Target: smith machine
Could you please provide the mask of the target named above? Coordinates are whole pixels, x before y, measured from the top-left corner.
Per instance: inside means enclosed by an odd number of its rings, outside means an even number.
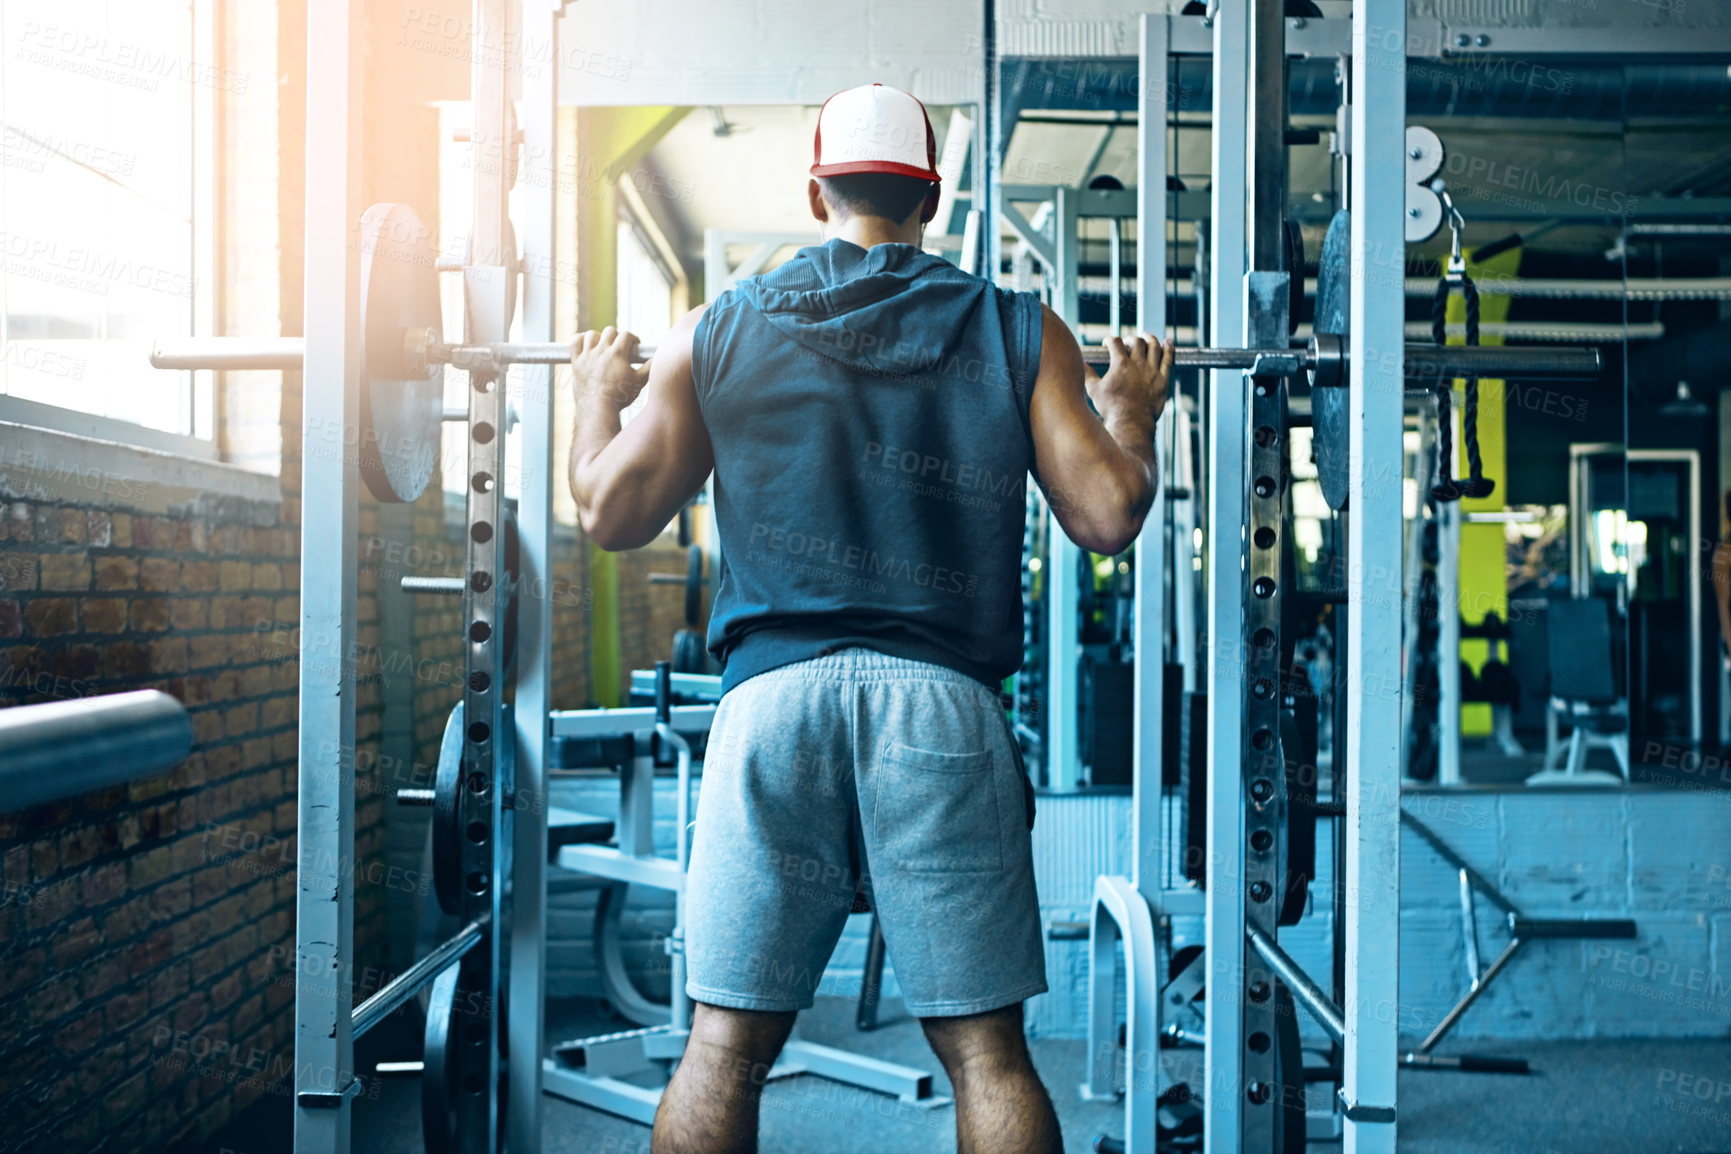
[[[1206,369],[1206,647],[1177,634],[1191,625],[1178,584],[1192,580],[1190,539],[1171,534],[1170,518],[1187,527],[1188,476],[1172,472],[1190,454],[1174,437],[1188,418],[1174,409],[1162,422],[1163,492],[1136,543],[1132,619],[1132,872],[1097,878],[1091,921],[1053,933],[1090,938],[1089,1054],[1084,1096],[1125,1099],[1124,1138],[1098,1138],[1099,1151],[1205,1149],[1211,1154],[1305,1149],[1307,1079],[1333,1089],[1317,1121],[1351,1153],[1395,1149],[1403,668],[1403,417],[1408,410],[1446,429],[1452,381],[1482,377],[1589,378],[1600,372],[1598,351],[1405,344],[1405,243],[1430,237],[1443,220],[1447,190],[1427,182],[1443,161],[1436,135],[1406,123],[1407,16],[1403,0],[1358,0],[1348,21],[1286,20],[1283,0],[1220,0],[1206,20],[1144,14],[1140,24],[1137,298],[1141,330],[1167,329],[1166,269],[1168,80],[1172,56],[1212,55],[1214,125],[1207,285],[1210,350],[1178,350],[1177,365]],[[1323,495],[1344,524],[1344,562],[1321,599],[1336,607],[1333,766],[1317,774],[1315,708],[1292,674],[1292,639],[1282,629],[1299,599],[1287,540],[1288,430],[1309,423]],[[1335,214],[1320,254],[1313,335],[1306,350],[1290,350],[1305,265],[1296,227],[1287,222],[1288,56],[1322,54],[1339,60],[1347,210]],[[1075,551],[1049,526],[1046,758],[1050,776],[1075,781],[1076,637]],[[1334,972],[1318,982],[1279,944],[1279,931],[1305,913],[1320,820],[1334,825]],[[1306,1079],[1295,1007],[1302,1006],[1331,1042],[1328,1064]],[[1204,693],[1172,695],[1168,659],[1202,652]],[[1074,258],[1052,269],[1052,306],[1074,324]],[[1459,498],[1445,448],[1428,458],[1439,501]],[[1120,946],[1128,1017],[1121,1034],[1115,1014]],[[1552,928],[1572,937],[1604,933],[1606,928],[1576,923]],[[1056,212],[1058,230],[1073,228],[1072,216]],[[1119,265],[1114,221],[1112,294]]]
[[[151,360],[163,369],[294,369],[304,373],[295,1138],[301,1154],[348,1151],[356,1038],[431,986],[421,1076],[427,1149],[538,1151],[542,1089],[647,1122],[660,1093],[617,1076],[638,1065],[669,1069],[682,1050],[687,1022],[679,918],[668,940],[673,1004],[638,999],[603,941],[603,980],[643,1028],[566,1044],[544,1058],[543,968],[547,863],[602,879],[616,904],[629,883],[682,895],[692,749],[708,730],[713,704],[675,705],[665,667],[655,682],[656,707],[574,712],[550,709],[550,561],[553,431],[552,368],[570,355],[552,334],[553,186],[531,181],[518,202],[526,222],[520,257],[506,211],[517,164],[475,165],[469,257],[448,269],[406,205],[359,206],[364,5],[334,0],[309,7],[305,339],[161,342]],[[1164,889],[1160,776],[1136,774],[1134,875],[1098,881],[1090,1090],[1112,1093],[1111,946],[1123,938],[1131,996],[1126,1148],[1152,1150],[1159,1082],[1138,1061],[1160,1035],[1156,921],[1205,912],[1207,964],[1175,998],[1181,1010],[1206,987],[1205,1131],[1211,1152],[1300,1149],[1288,1092],[1298,1084],[1293,996],[1343,1045],[1341,1104],[1348,1151],[1394,1148],[1402,397],[1456,376],[1577,377],[1598,371],[1594,351],[1402,346],[1405,11],[1402,0],[1363,0],[1353,10],[1350,257],[1327,269],[1348,323],[1292,349],[1284,213],[1285,45],[1280,0],[1222,0],[1211,32],[1214,62],[1213,347],[1178,350],[1178,365],[1211,371],[1208,524],[1222,527],[1209,554],[1206,827],[1208,889]],[[461,928],[358,1007],[353,1005],[354,719],[358,481],[381,501],[413,501],[433,477],[443,420],[466,428],[466,576],[404,579],[404,590],[462,597],[465,690],[448,729],[433,791],[399,790],[399,802],[432,806],[435,892]],[[1281,515],[1289,381],[1338,400],[1349,522],[1344,745],[1333,806],[1344,818],[1344,985],[1332,1001],[1278,947],[1277,930],[1293,889],[1281,714]],[[502,69],[489,45],[557,43],[557,5],[475,0],[472,147],[491,157],[553,156],[557,69]],[[1142,18],[1142,95],[1139,294],[1146,329],[1163,327],[1165,135],[1169,17]],[[1137,766],[1159,767],[1166,513],[1159,503],[1138,543],[1135,682]],[[927,1073],[794,1041],[778,1072],[805,1070],[931,1104]],[[617,821],[561,812],[545,804],[557,740],[568,764],[614,767],[622,793]],[[676,765],[676,855],[658,856],[651,827],[655,767]],[[438,312],[438,272],[463,276],[464,339],[445,342]],[[444,366],[468,373],[467,409],[443,409]],[[508,462],[506,430],[519,425],[520,460]],[[522,275],[521,340],[510,339]],[[505,477],[522,478],[512,513]]]

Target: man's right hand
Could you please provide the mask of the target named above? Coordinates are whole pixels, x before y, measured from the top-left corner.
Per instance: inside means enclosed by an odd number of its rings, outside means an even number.
[[[1162,343],[1142,332],[1128,342],[1115,336],[1106,342],[1110,365],[1103,377],[1088,380],[1088,392],[1097,409],[1106,417],[1112,409],[1122,406],[1143,411],[1156,418],[1163,412],[1169,392],[1169,381],[1174,355],[1174,342],[1169,338]]]

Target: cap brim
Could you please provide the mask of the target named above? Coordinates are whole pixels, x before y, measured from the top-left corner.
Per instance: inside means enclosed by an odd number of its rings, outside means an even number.
[[[889,161],[866,160],[823,165],[813,165],[808,172],[815,177],[824,177],[872,173],[897,175],[935,182],[941,182],[941,177],[936,171]]]

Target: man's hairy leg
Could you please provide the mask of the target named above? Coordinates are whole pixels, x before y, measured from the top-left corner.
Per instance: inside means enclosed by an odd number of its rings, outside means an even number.
[[[1032,1064],[1022,1027],[1021,1003],[979,1015],[920,1019],[928,1040],[947,1073],[956,1095],[957,1154],[1062,1154],[1062,1139],[1053,1105]]]
[[[774,1013],[736,1010],[695,1003],[690,1035],[681,1062],[662,1096],[655,1118],[651,1146],[652,1154],[753,1154],[756,1150],[760,1099],[769,1071],[791,1031],[797,1012]]]

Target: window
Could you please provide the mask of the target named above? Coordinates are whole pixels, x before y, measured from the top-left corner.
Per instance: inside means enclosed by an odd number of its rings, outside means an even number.
[[[617,236],[617,275],[618,327],[637,335],[645,346],[657,345],[672,325],[672,291],[676,275],[664,266],[664,261],[652,242],[643,235],[641,227],[627,213],[622,213]]]
[[[235,79],[212,66],[210,0],[3,0],[0,11],[7,60],[0,74],[0,339],[0,418],[215,458],[213,375],[151,370],[147,356],[153,339],[213,333],[213,101]]]

